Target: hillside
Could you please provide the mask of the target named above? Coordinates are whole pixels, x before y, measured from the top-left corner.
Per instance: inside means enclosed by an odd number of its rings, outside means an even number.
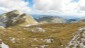
[[[55,16],[44,16],[36,20],[39,22],[42,23],[66,23],[66,20],[63,18]]]
[[[2,29],[1,27],[0,32],[0,40],[1,38],[3,42],[9,46],[9,48],[65,48],[67,44],[71,39],[74,34],[78,29],[78,28],[83,26],[84,28],[85,24],[85,23],[81,23],[80,25],[80,23],[72,24],[64,24],[59,23],[55,24],[45,24],[30,26],[31,27],[26,27],[16,26],[3,29],[5,28]]]
[[[0,44],[2,47],[3,48],[4,48],[3,44],[4,45],[9,48],[70,48],[75,47],[78,42],[79,41],[74,41],[76,40],[75,37],[77,38],[75,34],[76,32],[77,34],[78,30],[80,30],[80,28],[85,27],[85,25],[84,21],[80,23],[78,22],[74,23],[76,20],[72,19],[68,21],[73,23],[68,23],[67,23],[65,19],[58,17],[46,17],[40,18],[38,22],[31,16],[24,13],[22,13],[16,10],[6,13],[5,13],[1,15],[0,16]],[[69,42],[71,42],[72,45],[71,46]],[[82,39],[78,36],[80,40]],[[78,33],[81,35],[83,34]],[[41,23],[43,24],[40,24]],[[75,40],[72,40],[73,39]]]
[[[22,13],[16,10],[14,10],[9,12],[8,12],[1,15],[0,16],[0,26],[6,27],[18,25],[21,26],[25,26],[38,24],[38,22],[31,16],[24,13]]]
[[[80,22],[80,18],[72,17],[66,17],[56,16],[52,15],[54,16],[50,15],[34,15],[36,16],[32,15],[35,19],[36,20],[40,23],[76,23]]]

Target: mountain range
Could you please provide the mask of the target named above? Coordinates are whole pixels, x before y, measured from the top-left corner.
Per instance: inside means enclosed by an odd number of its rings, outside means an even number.
[[[33,16],[35,20],[39,21],[38,22],[51,23],[75,23],[79,22],[80,18],[74,17],[68,17],[64,18],[66,17],[56,16],[44,15],[35,15],[35,17]],[[37,17],[38,17],[38,18],[37,19]]]
[[[84,43],[85,45],[85,35],[84,37],[85,33],[85,19],[83,18],[84,19],[76,18],[70,18],[70,17],[68,18],[56,16],[52,16],[48,15],[50,16],[44,15],[45,16],[39,15],[38,16],[39,16],[37,19],[37,16],[33,16],[28,14],[23,13],[16,10],[15,10],[8,12],[1,15],[0,16],[0,27],[7,27],[5,28],[0,28],[0,42],[1,48],[4,48],[2,47],[3,45],[3,44],[9,48],[83,48],[85,47]]]
[[[36,25],[40,24],[53,23],[75,23],[84,22],[85,21],[84,17],[83,19],[75,17],[69,17],[59,16],[45,15],[30,15],[17,11],[19,10],[14,10],[9,12],[8,12],[0,15],[0,26],[6,27],[13,26],[17,26],[15,25],[21,26],[25,26]]]

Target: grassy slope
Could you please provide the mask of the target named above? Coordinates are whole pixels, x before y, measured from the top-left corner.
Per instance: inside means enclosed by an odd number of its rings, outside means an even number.
[[[65,48],[65,46],[72,37],[73,34],[77,31],[78,27],[85,26],[85,23],[77,24],[79,23],[75,24],[48,24],[42,25],[32,26],[28,28],[15,26],[14,27],[10,27],[5,29],[0,29],[0,39],[4,40],[2,41],[4,42],[8,45],[9,45],[10,48],[32,48],[39,47],[41,45],[49,45],[45,48]],[[35,27],[39,27],[44,29],[46,31],[44,32],[40,32],[38,31],[32,32],[33,29],[35,29]],[[53,39],[52,43],[43,42],[43,40],[46,39],[48,38],[52,38]],[[13,38],[15,38],[15,43],[14,43],[10,40]],[[34,40],[35,37],[37,40]],[[44,39],[42,40],[40,39]],[[61,46],[62,45],[64,46]]]

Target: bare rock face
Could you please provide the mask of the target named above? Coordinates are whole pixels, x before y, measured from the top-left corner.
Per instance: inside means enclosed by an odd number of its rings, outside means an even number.
[[[6,27],[18,25],[23,26],[27,25],[31,25],[38,24],[33,18],[32,16],[25,14],[18,12],[20,11],[15,10],[10,12],[9,12],[1,15],[0,18],[0,26]]]

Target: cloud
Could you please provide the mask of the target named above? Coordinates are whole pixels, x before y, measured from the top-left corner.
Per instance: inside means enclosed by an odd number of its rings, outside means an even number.
[[[59,12],[61,5],[61,1],[63,0],[35,0],[34,3],[35,1],[34,7],[35,9],[40,10],[46,11],[53,10],[58,10]]]
[[[33,0],[34,4],[33,2],[33,8],[32,8],[26,5],[29,5],[29,2],[25,2],[24,0],[0,0],[0,10],[4,11],[2,12],[7,12],[13,10],[17,10],[28,13],[35,14],[53,14],[58,15],[56,14],[64,15],[68,14],[66,15],[71,15],[84,16],[85,14],[85,0],[81,0],[77,1],[77,0],[76,1],[70,0]]]
[[[85,11],[85,0],[80,0],[79,4],[80,8],[81,11]]]
[[[7,12],[13,10],[18,10],[24,12],[28,12],[32,9],[26,5],[30,4],[29,3],[22,0],[0,0],[0,10],[4,10],[2,11]]]
[[[58,12],[63,14],[76,15],[80,16],[78,15],[83,16],[85,15],[85,0],[74,1],[74,2],[71,0],[35,0],[34,3],[34,9],[36,9],[37,10],[42,12],[40,13],[46,13],[51,12],[48,14],[55,12],[53,13],[58,13]]]

